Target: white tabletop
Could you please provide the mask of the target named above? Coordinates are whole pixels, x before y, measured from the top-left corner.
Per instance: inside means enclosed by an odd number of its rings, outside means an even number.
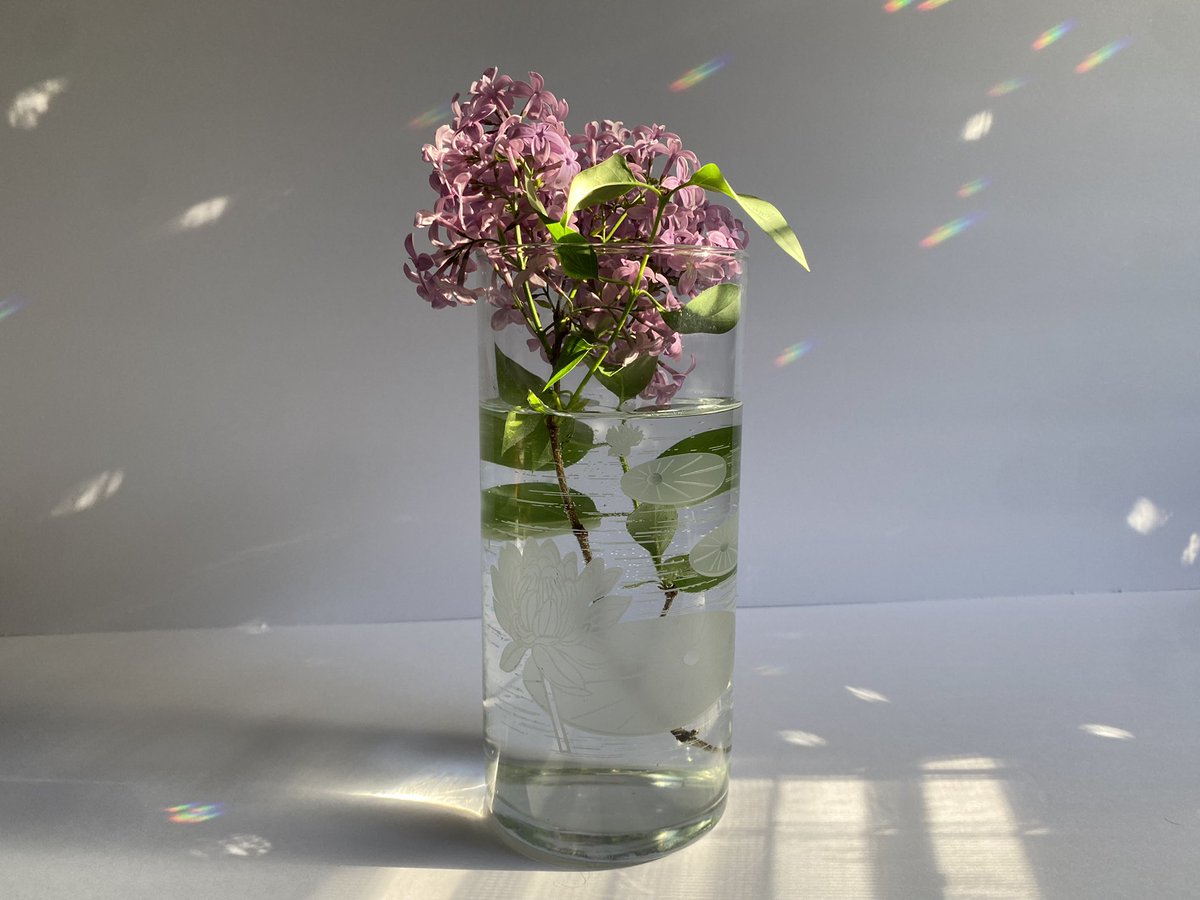
[[[600,873],[550,869],[512,854],[490,836],[482,817],[479,622],[153,632],[0,639],[0,897],[6,898],[433,898],[873,898],[1184,898],[1200,894],[1200,592],[1182,592],[742,610],[738,615],[734,775],[727,815],[710,835],[664,860]]]

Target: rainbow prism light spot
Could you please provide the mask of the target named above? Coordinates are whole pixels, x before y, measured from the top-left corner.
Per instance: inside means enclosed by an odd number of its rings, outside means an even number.
[[[1032,45],[1032,50],[1039,51],[1051,45],[1059,40],[1069,32],[1074,26],[1073,20],[1066,20],[1040,34],[1035,40]]]
[[[1027,77],[1021,76],[998,83],[988,90],[987,95],[990,97],[998,97],[1006,95],[1013,92],[1026,85],[1029,80]]]
[[[19,311],[24,305],[23,301],[15,297],[10,297],[0,301],[0,320],[1,320]]]
[[[910,5],[914,0],[889,0],[884,4],[883,8],[885,12],[892,13],[896,12]]]
[[[687,90],[710,77],[726,65],[729,60],[729,56],[721,56],[711,60],[686,72],[670,85],[670,90],[674,92],[681,92]]]
[[[950,0],[924,0],[924,2],[920,3],[916,8],[921,11],[927,11],[936,9],[950,2]]]
[[[225,811],[222,803],[201,804],[197,803],[190,803],[164,809],[172,823],[198,823],[208,821],[222,815]]]
[[[1075,68],[1076,74],[1083,74],[1092,70],[1113,57],[1130,44],[1130,38],[1121,38],[1106,45],[1093,52],[1078,64]]]
[[[415,129],[424,129],[441,123],[450,119],[452,112],[449,104],[443,104],[428,110],[409,120],[408,127]]]
[[[775,366],[782,368],[798,360],[812,350],[813,346],[811,342],[804,341],[792,345],[783,351],[774,361]]]
[[[990,179],[985,177],[981,177],[965,183],[958,188],[955,195],[964,199],[975,196],[990,185]]]
[[[919,242],[921,248],[930,248],[936,246],[960,234],[977,221],[978,216],[965,216],[953,220],[935,229]]]

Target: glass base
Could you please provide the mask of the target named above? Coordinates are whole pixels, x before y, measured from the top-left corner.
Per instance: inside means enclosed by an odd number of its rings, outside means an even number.
[[[541,766],[502,764],[497,767],[491,802],[492,822],[499,837],[512,848],[539,861],[575,867],[606,868],[654,860],[688,844],[712,828],[723,814],[727,797],[727,765],[723,763],[705,770],[676,771],[602,768],[555,769]]]

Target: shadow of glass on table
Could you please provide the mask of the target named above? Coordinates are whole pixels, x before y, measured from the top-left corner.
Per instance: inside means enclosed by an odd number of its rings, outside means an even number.
[[[319,866],[520,869],[539,867],[504,847],[491,833],[485,816],[484,754],[477,734],[421,732],[292,721],[226,718],[216,715],[162,713],[104,715],[9,707],[0,725],[0,830],[7,848],[81,858],[93,854],[204,860],[261,858]]]

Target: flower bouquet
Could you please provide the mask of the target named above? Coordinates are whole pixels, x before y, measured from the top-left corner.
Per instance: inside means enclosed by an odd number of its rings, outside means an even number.
[[[433,249],[425,252],[408,235],[405,274],[432,307],[475,305],[480,309],[480,418],[485,720],[490,810],[505,839],[533,856],[599,865],[653,858],[685,844],[716,824],[727,796],[737,543],[740,415],[736,359],[745,289],[747,229],[712,193],[729,198],[806,269],[805,253],[776,207],[754,196],[735,193],[716,164],[704,165],[661,125],[627,127],[615,121],[590,122],[577,134],[566,129],[567,108],[534,72],[522,82],[488,69],[452,107],[453,117],[423,149],[437,201],[415,217]]]

